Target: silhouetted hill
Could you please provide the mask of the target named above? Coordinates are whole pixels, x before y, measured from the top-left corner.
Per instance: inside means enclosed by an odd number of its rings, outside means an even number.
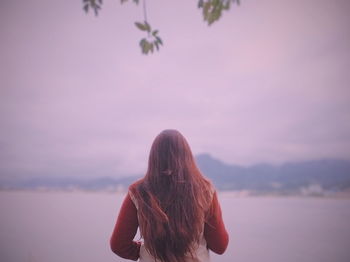
[[[314,185],[318,185],[326,190],[338,191],[350,188],[350,161],[332,159],[318,160],[290,163],[286,163],[282,165],[276,166],[268,164],[259,164],[246,167],[235,165],[228,165],[214,158],[207,154],[197,155],[197,163],[203,173],[214,182],[217,188],[222,189],[243,190],[266,191],[294,191],[304,187],[308,187]]]
[[[204,175],[213,181],[218,190],[246,190],[259,193],[288,193],[323,194],[325,191],[330,192],[336,192],[346,190],[350,190],[350,161],[332,159],[316,160],[281,164],[283,165],[258,164],[246,167],[238,165],[231,165],[214,158],[208,154],[201,154],[196,157],[197,163]],[[105,177],[87,180],[69,177],[43,178],[31,178],[24,180],[0,180],[0,188],[15,189],[61,189],[108,190],[124,189],[141,176],[130,176],[117,179],[118,178]]]

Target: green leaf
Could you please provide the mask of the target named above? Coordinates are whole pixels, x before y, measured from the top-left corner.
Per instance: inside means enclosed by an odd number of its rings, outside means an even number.
[[[97,17],[99,11],[101,8],[103,1],[101,0],[83,0],[83,8],[86,13],[88,13],[91,8],[94,12]]]
[[[156,40],[159,44],[163,45],[163,43],[160,37],[158,37],[157,35]]]
[[[136,27],[143,31],[148,31],[146,26],[144,24],[137,22],[135,22]]]
[[[204,2],[203,10],[203,14],[204,20],[207,20],[208,19],[208,15],[209,9],[211,5],[210,2],[206,2],[205,4]]]
[[[151,49],[151,45],[144,37],[140,42],[139,44],[141,48],[143,54],[148,54]]]
[[[158,34],[158,30],[156,30],[152,32],[152,35],[155,36]]]
[[[146,41],[144,47],[144,54],[148,54],[150,48],[149,45],[148,41]]]
[[[198,8],[204,7],[203,6],[204,1],[203,0],[199,0],[198,3]]]
[[[146,29],[146,31],[151,32],[151,28],[147,21],[146,22],[145,20],[144,25]]]
[[[83,8],[86,13],[88,13],[89,9],[89,5],[87,3],[86,6],[85,4]]]
[[[227,1],[223,7],[224,10],[229,10],[230,9],[230,5],[231,3],[229,0],[228,3]]]
[[[140,41],[140,46],[142,50],[144,50],[146,45],[147,45],[147,41],[145,38]]]
[[[156,40],[154,43],[154,44],[158,52],[159,48],[159,44]]]

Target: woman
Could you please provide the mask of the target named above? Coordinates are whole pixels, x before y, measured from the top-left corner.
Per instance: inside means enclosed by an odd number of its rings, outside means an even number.
[[[158,135],[154,141],[150,152],[147,172],[144,178],[136,182],[129,187],[129,191],[123,203],[113,232],[110,241],[112,251],[121,257],[133,260],[140,259],[140,262],[203,262],[210,261],[208,248],[218,254],[223,254],[228,244],[228,235],[223,222],[217,195],[211,183],[203,177],[196,164],[186,139],[177,130],[165,130]],[[133,240],[136,233],[139,226],[143,242]]]

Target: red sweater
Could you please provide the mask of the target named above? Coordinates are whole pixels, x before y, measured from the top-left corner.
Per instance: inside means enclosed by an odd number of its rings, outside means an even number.
[[[139,225],[137,215],[137,210],[128,193],[124,200],[110,240],[110,245],[113,252],[123,258],[127,259],[136,260],[139,258],[139,254],[141,243],[133,240],[136,234]],[[222,219],[222,214],[216,193],[214,193],[212,204],[212,214],[205,224],[204,231],[204,235],[209,249],[218,254],[223,254],[227,247],[229,238]]]

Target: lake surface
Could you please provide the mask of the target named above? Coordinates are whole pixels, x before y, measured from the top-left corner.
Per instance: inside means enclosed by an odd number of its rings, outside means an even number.
[[[225,223],[230,235],[230,244],[225,254],[220,256],[211,254],[212,261],[221,262],[278,262],[350,262],[350,199],[279,197],[236,197],[229,193],[222,193],[218,195],[222,205]],[[50,192],[20,192],[0,191],[0,261],[7,262],[116,262],[127,261],[117,257],[109,250],[109,239],[121,202],[124,197],[123,193]]]

